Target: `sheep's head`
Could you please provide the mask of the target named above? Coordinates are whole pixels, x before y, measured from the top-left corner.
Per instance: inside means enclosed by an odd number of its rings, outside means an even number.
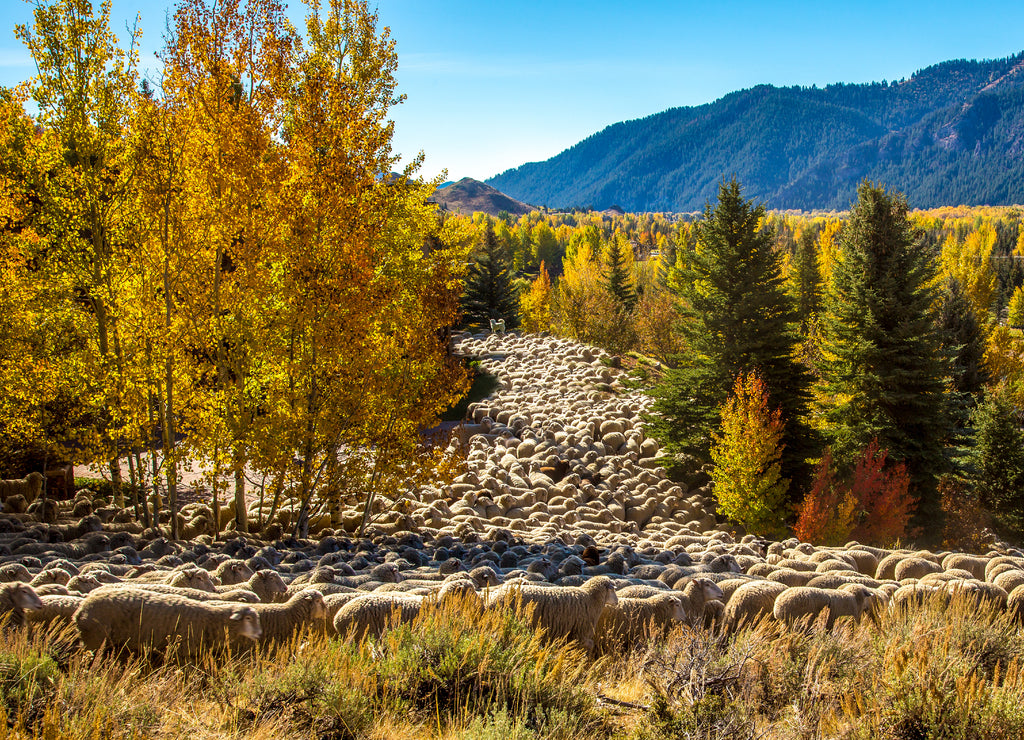
[[[29,611],[35,611],[43,608],[43,604],[40,597],[29,584],[19,583],[12,588],[11,598],[13,602],[18,608]]]
[[[287,586],[284,582],[279,573],[273,570],[268,569],[260,570],[256,575],[263,584],[263,587],[267,593],[272,594],[287,593]]]
[[[383,582],[387,582],[396,583],[401,582],[403,578],[399,571],[398,567],[392,563],[384,563],[374,567],[371,571],[371,576],[376,580]]]
[[[705,601],[716,600],[724,600],[724,593],[717,583],[709,579],[701,578],[694,582],[701,588]]]
[[[322,592],[312,589],[305,589],[297,595],[297,599],[308,603],[309,611],[310,620],[325,619],[327,615],[327,610]]]
[[[83,573],[68,581],[68,586],[81,593],[88,593],[102,586],[102,582],[94,575],[90,573]]]
[[[258,615],[252,607],[245,606],[233,609],[230,616],[230,621],[234,630],[239,636],[256,641],[261,637],[263,631],[259,619]]]
[[[587,581],[583,586],[584,590],[592,594],[603,592],[604,596],[604,604],[608,606],[614,606],[618,604],[618,598],[612,580],[606,576],[595,576]]]

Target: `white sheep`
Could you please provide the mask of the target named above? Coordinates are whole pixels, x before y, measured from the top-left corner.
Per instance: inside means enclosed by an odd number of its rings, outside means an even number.
[[[42,601],[31,585],[17,581],[0,584],[0,620],[6,619],[6,625],[17,627],[25,623],[25,612],[42,609]]]
[[[576,641],[588,652],[594,649],[594,636],[597,623],[605,606],[614,606],[618,601],[613,582],[606,576],[594,576],[581,586],[548,587],[525,583],[507,584],[491,592],[487,604],[488,608],[501,608],[512,609],[533,606],[531,619],[533,626],[543,629],[550,639],[565,638]]]
[[[96,651],[105,646],[117,652],[124,650],[133,653],[142,653],[150,650],[162,653],[175,650],[178,658],[195,659],[204,649],[223,650],[236,641],[258,640],[262,633],[259,617],[251,605],[195,601],[179,595],[150,592],[140,589],[120,588],[107,590],[103,589],[86,597],[73,618],[84,649]]]
[[[647,639],[664,635],[674,623],[687,621],[690,616],[682,602],[681,593],[668,591],[644,598],[619,597],[615,605],[603,609],[595,629],[595,641],[600,651],[605,652],[615,648],[620,649],[629,647]]]
[[[704,617],[706,603],[713,601],[723,601],[724,593],[717,583],[706,577],[700,577],[677,582],[674,587],[677,592],[681,592],[683,607],[687,615],[684,619],[690,625],[697,625]]]
[[[379,637],[387,628],[410,623],[419,615],[425,603],[432,598],[440,605],[448,603],[452,598],[465,599],[471,594],[479,600],[471,580],[449,581],[431,597],[405,593],[374,593],[361,595],[341,605],[334,616],[333,633],[343,636],[348,636],[357,641],[370,637]],[[482,601],[477,602],[482,606]]]
[[[127,588],[139,589],[150,592],[177,595],[183,596],[192,600],[206,602],[222,602],[261,603],[258,595],[245,589],[237,588],[230,591],[211,593],[203,590],[179,587],[156,583],[133,583],[129,581],[116,584],[108,584],[90,593],[96,593],[102,591]]]
[[[84,596],[66,595],[41,595],[41,608],[36,610],[26,611],[25,616],[26,622],[32,624],[40,624],[45,626],[55,622],[71,624],[73,616],[84,600]]]
[[[246,581],[231,585],[222,585],[216,587],[217,592],[224,593],[243,588],[255,593],[263,603],[271,603],[281,601],[283,596],[287,593],[288,588],[278,572],[270,569],[262,569],[252,574]]]
[[[259,603],[252,606],[258,615],[263,632],[262,643],[285,643],[301,632],[306,627],[316,628],[320,620],[325,619],[327,612],[322,593],[314,589],[306,589],[293,596],[285,603]]]
[[[767,580],[762,581],[751,581],[740,586],[733,594],[726,604],[723,621],[727,629],[734,630],[746,625],[755,623],[767,615],[772,615],[775,601],[778,596],[788,589],[784,583]]]
[[[849,616],[857,620],[874,604],[874,596],[871,590],[860,584],[849,584],[835,590],[806,587],[788,588],[776,598],[773,608],[773,615],[777,621],[791,624],[805,617],[816,618],[818,614],[827,610],[826,628],[831,628],[838,617]]]
[[[236,559],[230,559],[220,563],[212,573],[213,578],[218,579],[221,586],[230,586],[244,583],[254,575],[254,571],[244,561]]]

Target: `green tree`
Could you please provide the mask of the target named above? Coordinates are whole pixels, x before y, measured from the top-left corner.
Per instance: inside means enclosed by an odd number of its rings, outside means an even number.
[[[779,409],[785,426],[782,476],[794,482],[790,492],[801,489],[811,474],[805,460],[814,455],[816,437],[805,421],[810,375],[794,358],[799,336],[794,329],[795,313],[781,273],[781,256],[774,248],[774,235],[760,227],[766,210],[744,199],[735,179],[720,186],[718,203],[706,207],[703,219],[697,225],[694,249],[677,252],[678,279],[672,279],[683,314],[683,332],[687,351],[677,358],[678,366],[668,371],[662,384],[656,388],[651,422],[654,432],[672,452],[684,452],[706,458],[712,434],[719,426],[719,413],[735,380],[740,375],[757,369],[769,393],[771,407]]]
[[[614,298],[620,310],[627,314],[632,312],[636,305],[638,298],[634,282],[632,267],[633,263],[631,248],[626,240],[620,236],[616,236],[608,246],[605,261],[605,270],[602,275],[605,287]]]
[[[898,461],[904,461],[920,499],[918,524],[929,527],[941,513],[936,492],[937,479],[947,467],[943,446],[948,426],[943,389],[947,368],[932,308],[935,303],[935,263],[909,221],[905,197],[865,181],[858,187],[858,199],[841,233],[822,323],[822,384],[819,399],[825,430],[838,461],[849,466],[874,439]]]
[[[783,529],[786,510],[784,504],[789,481],[780,476],[784,424],[778,409],[771,410],[765,385],[755,371],[737,377],[732,394],[721,411],[721,432],[713,434],[710,455],[714,466],[711,476],[720,512],[740,523],[750,532],[763,535],[779,534]]]
[[[1024,286],[1018,286],[1013,293],[1008,304],[1008,325],[1013,328],[1024,329]]]
[[[801,335],[807,337],[820,310],[822,282],[817,250],[817,230],[807,227],[802,230],[797,240],[790,278],[791,292],[795,300]]]
[[[512,280],[511,267],[507,254],[501,248],[495,235],[493,221],[488,217],[480,247],[468,271],[462,300],[463,322],[468,326],[487,329],[490,320],[504,319],[507,331],[518,327],[518,301]]]
[[[972,418],[975,435],[973,448],[968,458],[969,464],[968,478],[974,483],[983,506],[990,510],[998,523],[1018,533],[1024,530],[1024,431],[1020,412],[1016,407],[1011,396],[1003,386],[986,391]]]

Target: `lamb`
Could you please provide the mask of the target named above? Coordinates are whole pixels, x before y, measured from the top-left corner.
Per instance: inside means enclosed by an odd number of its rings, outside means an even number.
[[[217,592],[224,593],[243,588],[255,593],[263,603],[271,603],[280,601],[282,596],[287,592],[288,588],[281,577],[276,571],[268,569],[261,569],[250,576],[248,580],[232,586],[220,586],[216,587]]]
[[[614,606],[618,601],[613,582],[606,576],[595,576],[581,586],[557,587],[547,587],[523,583],[509,587],[509,583],[491,592],[487,608],[514,608],[535,605],[531,617],[533,626],[542,628],[550,639],[566,638],[578,642],[587,652],[592,652],[595,646],[594,636],[597,623],[605,606]]]
[[[20,496],[24,497],[25,501],[30,504],[41,494],[44,477],[40,472],[33,471],[24,478],[20,479],[14,479],[0,480],[0,501],[4,501],[13,496]]]
[[[690,616],[681,600],[681,595],[676,592],[663,592],[657,595],[644,598],[619,597],[616,605],[603,609],[595,629],[595,640],[600,652],[630,647],[645,639],[664,635],[671,627],[674,622],[683,622],[689,620]]]
[[[6,624],[17,627],[24,625],[26,612],[42,609],[42,601],[34,589],[28,584],[21,582],[11,582],[0,585],[0,621],[6,618]]]
[[[306,589],[291,597],[287,602],[275,604],[258,603],[253,606],[262,627],[264,643],[286,643],[307,626],[315,627],[318,621],[325,619],[327,613],[323,594],[314,589]]]
[[[790,624],[808,616],[813,619],[824,610],[827,610],[826,628],[831,628],[837,618],[844,616],[852,616],[856,622],[860,616],[874,604],[874,593],[862,584],[849,584],[835,590],[804,587],[789,588],[776,598],[773,608],[773,615],[776,620]]]
[[[164,653],[174,649],[178,659],[196,659],[204,649],[223,650],[236,641],[258,640],[262,633],[259,617],[251,605],[195,601],[176,594],[165,594],[130,588],[119,588],[100,591],[87,596],[73,617],[82,646],[87,650],[98,651],[104,646],[116,652],[142,653],[149,651]]]
[[[775,601],[788,588],[784,583],[765,581],[752,581],[742,585],[735,591],[726,605],[723,620],[726,629],[734,631],[745,625],[755,623],[766,615],[772,615]]]

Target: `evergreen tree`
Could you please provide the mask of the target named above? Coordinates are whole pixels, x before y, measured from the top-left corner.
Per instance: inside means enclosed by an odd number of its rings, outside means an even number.
[[[484,235],[474,261],[467,271],[465,290],[462,298],[463,322],[466,326],[477,328],[488,328],[490,320],[504,319],[506,330],[512,330],[518,327],[518,299],[512,280],[510,259],[499,244],[495,234],[493,220],[487,218]]]
[[[805,422],[810,376],[794,358],[798,337],[794,329],[795,313],[781,273],[781,255],[774,248],[774,234],[760,226],[766,210],[742,198],[739,184],[734,180],[720,185],[718,202],[705,208],[704,218],[697,225],[694,249],[676,253],[680,278],[675,283],[685,319],[683,328],[687,349],[654,392],[656,399],[650,421],[654,432],[672,452],[683,452],[707,459],[712,433],[720,428],[720,411],[738,376],[756,370],[768,389],[771,409],[780,409],[785,428],[780,475],[791,480],[789,496],[795,496],[809,480],[810,470],[805,461],[815,453],[815,435]]]
[[[986,392],[972,417],[976,440],[969,456],[969,478],[975,485],[982,504],[992,512],[998,522],[1017,533],[1024,531],[1024,431],[1021,427],[1022,420],[1010,394],[1002,387]]]
[[[928,526],[941,514],[935,484],[947,466],[943,446],[948,426],[943,392],[947,366],[932,308],[935,302],[935,262],[910,223],[905,197],[865,181],[858,187],[858,199],[841,234],[822,321],[821,404],[826,431],[838,461],[849,466],[874,439],[897,461],[904,461],[920,501],[917,524]]]
[[[805,228],[801,233],[796,243],[796,250],[793,261],[791,283],[799,320],[800,334],[805,337],[810,333],[815,318],[820,311],[821,297],[821,276],[816,245],[817,231],[812,228]]]
[[[616,237],[611,242],[608,248],[606,260],[606,268],[602,275],[605,287],[614,298],[620,309],[627,313],[632,312],[636,305],[638,297],[634,284],[632,272],[632,260],[626,253],[627,245],[624,239]]]
[[[951,359],[952,364],[950,368],[953,392],[978,397],[988,380],[988,373],[984,363],[985,333],[978,321],[974,310],[956,278],[949,277],[945,282],[938,310],[938,324],[942,346]]]

